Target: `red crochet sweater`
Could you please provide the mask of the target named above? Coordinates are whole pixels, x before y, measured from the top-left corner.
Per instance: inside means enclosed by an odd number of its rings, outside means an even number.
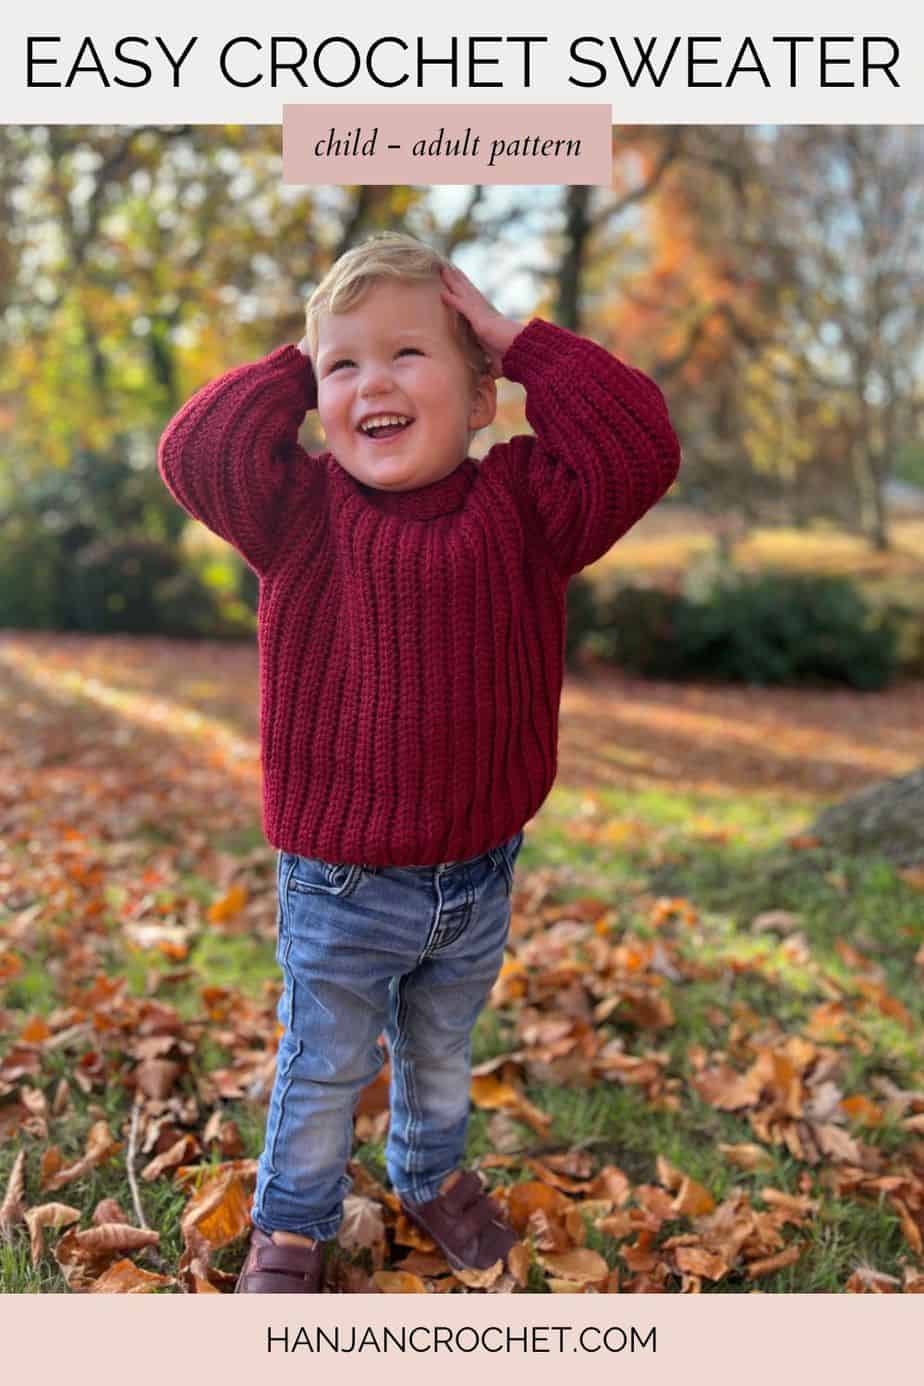
[[[568,578],[598,558],[664,494],[676,475],[681,452],[662,395],[653,382],[594,343],[541,320],[532,320],[517,336],[503,359],[504,374],[526,387],[526,415],[536,436],[517,436],[426,487],[404,492],[384,492],[357,482],[330,454],[308,455],[297,442],[299,425],[316,400],[311,364],[293,344],[230,371],[201,389],[172,420],[161,440],[158,461],[164,482],[182,507],[235,547],[260,577],[258,624],[264,832],[270,844],[286,851],[336,862],[386,866],[428,865],[477,856],[517,833],[542,805],[555,779]]]

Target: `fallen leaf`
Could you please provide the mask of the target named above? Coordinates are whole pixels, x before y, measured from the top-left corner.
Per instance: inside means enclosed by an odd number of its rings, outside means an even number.
[[[426,1278],[438,1278],[452,1274],[450,1268],[445,1258],[441,1252],[424,1252],[413,1248],[400,1262],[394,1262],[392,1266],[394,1270],[405,1271]]]
[[[750,925],[751,932],[757,933],[772,931],[786,934],[800,927],[802,922],[801,917],[786,910],[777,909],[763,912],[753,918]]]
[[[877,1126],[881,1124],[884,1115],[881,1107],[874,1103],[863,1094],[857,1094],[840,1100],[840,1106],[854,1120],[865,1126]]]
[[[158,1244],[161,1236],[156,1230],[137,1227],[121,1222],[102,1224],[76,1233],[74,1239],[76,1246],[81,1249],[94,1254],[102,1252],[131,1251]]]
[[[585,1248],[581,1248],[559,1254],[551,1253],[537,1253],[537,1260],[552,1275],[559,1279],[573,1281],[581,1285],[598,1282],[607,1276],[609,1269],[605,1260],[598,1252]]]
[[[905,883],[914,889],[920,891],[924,891],[924,865],[906,868],[898,868],[897,873]]]
[[[105,1120],[99,1120],[94,1123],[89,1132],[85,1155],[74,1163],[59,1169],[42,1182],[41,1187],[43,1191],[53,1191],[81,1176],[97,1166],[122,1149],[122,1143],[113,1137]]]
[[[821,1004],[814,1009],[803,1028],[806,1035],[823,1042],[844,1043],[848,1038],[847,1024],[851,1018],[845,1005],[839,1001],[829,1001]]]
[[[241,1158],[224,1162],[217,1166],[197,1164],[180,1166],[174,1172],[173,1179],[175,1184],[181,1186],[198,1182],[205,1174],[205,1179],[200,1186],[200,1193],[206,1182],[213,1182],[221,1177],[233,1174],[250,1188],[255,1183],[258,1161],[252,1158]]]
[[[685,1176],[680,1188],[671,1205],[674,1213],[691,1217],[695,1217],[711,1212],[715,1207],[715,1201],[707,1189],[702,1185]]]
[[[754,1104],[760,1095],[760,1084],[751,1073],[741,1074],[727,1065],[722,1065],[691,1076],[690,1084],[702,1099],[708,1104],[724,1110],[732,1110]]]
[[[527,1285],[531,1255],[529,1245],[522,1241],[515,1244],[507,1253],[507,1264],[517,1283],[523,1288]]]
[[[656,1171],[659,1182],[670,1192],[675,1192],[683,1182],[685,1177],[683,1173],[669,1162],[663,1155],[657,1153],[656,1160]]]
[[[768,1186],[760,1189],[760,1197],[769,1205],[780,1209],[791,1215],[794,1220],[803,1221],[809,1214],[818,1210],[819,1204],[818,1200],[805,1196],[792,1195],[772,1187]]]
[[[631,1196],[631,1184],[627,1175],[620,1169],[613,1165],[606,1165],[601,1168],[594,1182],[593,1191],[595,1195],[610,1198],[617,1206],[621,1206],[627,1202]]]
[[[250,1201],[240,1180],[233,1168],[224,1170],[207,1180],[186,1206],[181,1219],[181,1229],[187,1245],[204,1243],[210,1250],[217,1250],[242,1236],[250,1226]]]
[[[343,1202],[343,1216],[337,1235],[337,1243],[346,1250],[353,1251],[362,1248],[371,1248],[378,1244],[384,1243],[385,1230],[381,1207],[370,1198],[353,1195],[348,1195]]]
[[[221,897],[212,903],[206,912],[206,918],[211,923],[223,923],[240,913],[247,903],[247,894],[242,886],[235,884]]]
[[[465,1268],[454,1269],[453,1275],[470,1289],[487,1289],[494,1285],[503,1272],[504,1264],[502,1259],[498,1259],[494,1264],[485,1269]]]
[[[832,1159],[844,1161],[854,1164],[861,1164],[862,1160],[859,1146],[854,1138],[841,1128],[830,1123],[812,1125],[812,1132],[821,1151]]]
[[[408,1246],[421,1251],[432,1251],[435,1246],[433,1240],[406,1217],[403,1213],[399,1213],[395,1221],[393,1236],[394,1242],[399,1245]]]
[[[141,1171],[141,1177],[149,1183],[164,1172],[175,1168],[202,1151],[199,1142],[193,1134],[187,1133],[175,1142],[166,1150],[151,1160]]]
[[[51,1031],[46,1022],[39,1016],[31,1016],[20,1033],[20,1040],[25,1043],[32,1044],[40,1044],[51,1036]]]
[[[732,1144],[719,1142],[717,1146],[718,1150],[735,1166],[748,1171],[760,1171],[772,1169],[774,1165],[774,1160],[770,1151],[759,1145],[752,1143],[742,1143]]]
[[[625,1209],[618,1212],[608,1215],[597,1221],[596,1225],[599,1231],[612,1238],[617,1239],[630,1235],[635,1227],[631,1210]]]
[[[426,1286],[419,1276],[407,1272],[379,1270],[373,1273],[372,1280],[377,1289],[382,1293],[399,1294],[426,1293]]]
[[[487,1136],[493,1149],[508,1154],[524,1150],[528,1145],[532,1137],[524,1133],[522,1127],[509,1112],[504,1110],[493,1113],[487,1124]]]
[[[24,1181],[25,1151],[20,1149],[13,1164],[0,1210],[0,1235],[8,1237],[15,1224],[24,1221]]]
[[[101,1225],[107,1223],[128,1223],[129,1219],[117,1201],[112,1198],[106,1198],[99,1201],[93,1213],[91,1220],[94,1225]]]
[[[81,1215],[80,1210],[61,1203],[53,1202],[27,1209],[24,1215],[30,1234],[30,1242],[33,1265],[37,1265],[44,1251],[43,1229],[46,1227],[59,1228],[79,1220]]]
[[[893,1196],[890,1200],[898,1213],[904,1237],[918,1257],[924,1256],[924,1240],[919,1226],[912,1216],[907,1204],[901,1199]]]
[[[897,1020],[910,1032],[916,1028],[914,1019],[904,1004],[894,997],[878,982],[863,978],[859,978],[856,982],[857,988],[879,1009],[881,1013]]]
[[[177,1283],[172,1277],[147,1271],[139,1267],[129,1259],[123,1258],[113,1264],[88,1287],[90,1293],[105,1294],[144,1293]]]
[[[747,1266],[747,1275],[752,1279],[785,1267],[797,1261],[801,1254],[802,1248],[801,1244],[793,1244],[777,1254],[750,1262]]]
[[[860,1265],[855,1268],[844,1287],[846,1293],[895,1293],[894,1287],[898,1287],[901,1283],[898,1278],[876,1270],[866,1265]]]
[[[525,1233],[530,1217],[537,1211],[541,1211],[550,1216],[564,1216],[570,1205],[567,1199],[556,1189],[537,1181],[525,1181],[510,1188],[507,1199],[507,1213],[510,1223],[521,1236]]]
[[[58,1171],[64,1167],[64,1159],[57,1145],[50,1145],[44,1150],[41,1157],[39,1173],[40,1179],[40,1188],[44,1189],[49,1186],[49,1181]]]
[[[18,975],[22,970],[23,964],[20,957],[9,951],[0,951],[0,982],[5,982]]]
[[[28,1110],[22,1102],[12,1102],[0,1107],[0,1144],[15,1137],[22,1131],[25,1122],[29,1115]]]
[[[545,1134],[553,1118],[542,1112],[511,1084],[499,1079],[492,1074],[473,1076],[471,1083],[471,1099],[476,1106],[486,1109],[509,1109],[518,1115],[539,1134]]]
[[[134,1071],[134,1079],[138,1090],[146,1096],[159,1100],[167,1098],[182,1071],[182,1066],[174,1060],[152,1058],[142,1061]]]
[[[680,1246],[675,1249],[675,1258],[678,1269],[687,1274],[702,1276],[715,1282],[728,1273],[730,1266],[725,1256],[718,1252],[710,1251],[701,1246]]]
[[[159,1240],[159,1232],[119,1224],[107,1224],[79,1231],[73,1227],[69,1228],[58,1241],[54,1248],[54,1256],[71,1290],[76,1293],[87,1292],[100,1275],[116,1260],[122,1259],[122,1252],[141,1248],[140,1244],[154,1246]]]

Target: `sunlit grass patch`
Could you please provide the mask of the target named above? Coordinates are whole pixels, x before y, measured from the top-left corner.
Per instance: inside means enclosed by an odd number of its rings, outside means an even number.
[[[194,970],[201,985],[223,986],[238,990],[249,996],[261,995],[266,983],[280,981],[279,969],[275,960],[274,945],[269,940],[242,935],[231,935],[202,931],[190,949],[188,963]]]

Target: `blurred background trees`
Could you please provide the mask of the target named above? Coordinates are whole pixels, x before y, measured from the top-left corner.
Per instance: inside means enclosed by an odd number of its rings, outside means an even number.
[[[920,127],[631,127],[614,131],[612,188],[287,187],[281,183],[280,132],[272,127],[6,127],[0,128],[0,404],[4,443],[0,461],[0,624],[230,635],[252,629],[254,575],[229,554],[184,554],[190,531],[156,474],[154,457],[161,428],[189,394],[222,370],[301,336],[304,298],[338,254],[377,228],[405,228],[452,253],[504,310],[524,318],[536,311],[590,335],[652,374],[665,391],[684,450],[684,465],[671,502],[706,520],[726,564],[739,541],[759,526],[832,526],[883,552],[891,544],[890,496],[924,482],[921,369],[924,340],[924,133]],[[522,397],[510,387],[494,437],[523,426]],[[323,442],[309,418],[303,441],[316,448]]]

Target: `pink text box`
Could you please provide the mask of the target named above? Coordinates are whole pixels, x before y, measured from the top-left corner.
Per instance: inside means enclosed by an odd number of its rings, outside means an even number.
[[[612,111],[610,105],[490,105],[464,106],[428,105],[329,105],[285,104],[283,110],[283,182],[297,184],[437,185],[468,184],[559,184],[609,186],[612,166]]]

